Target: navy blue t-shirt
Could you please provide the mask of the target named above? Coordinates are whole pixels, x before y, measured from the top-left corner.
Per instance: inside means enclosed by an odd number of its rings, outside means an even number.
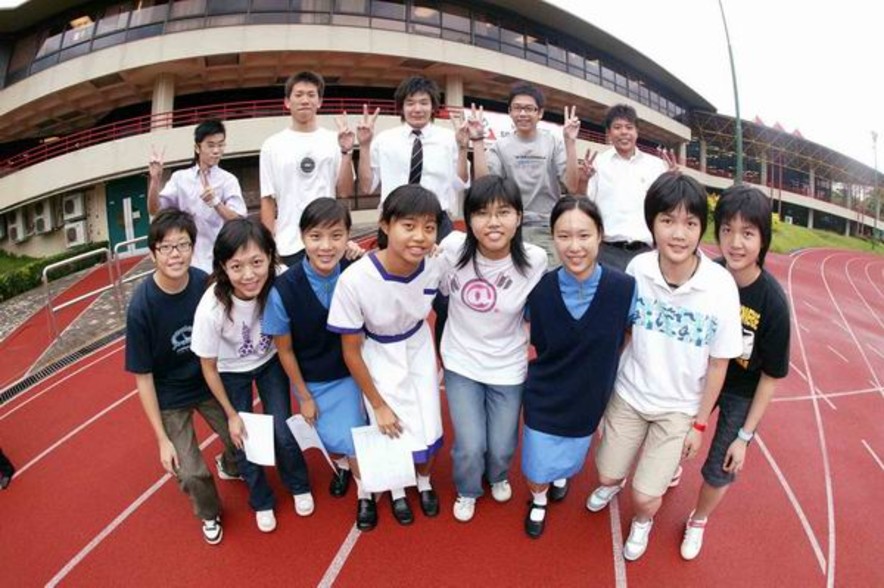
[[[189,281],[184,290],[176,294],[168,294],[159,288],[152,277],[148,277],[136,290],[128,307],[126,335],[126,371],[138,374],[152,373],[160,410],[183,408],[194,405],[210,397],[211,393],[203,377],[199,359],[190,349],[194,314],[207,284],[207,273],[192,266],[189,270]]]

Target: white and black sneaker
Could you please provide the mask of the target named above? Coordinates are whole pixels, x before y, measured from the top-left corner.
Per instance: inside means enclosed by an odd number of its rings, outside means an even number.
[[[223,530],[220,521],[220,517],[212,519],[203,520],[202,530],[204,538],[209,545],[216,545],[220,543],[223,537]]]

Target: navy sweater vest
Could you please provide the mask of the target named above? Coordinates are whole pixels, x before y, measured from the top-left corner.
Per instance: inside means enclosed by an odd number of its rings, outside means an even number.
[[[575,320],[568,311],[559,289],[558,270],[547,273],[528,297],[531,339],[538,355],[529,364],[524,394],[524,417],[526,425],[537,431],[564,437],[586,437],[596,430],[612,392],[618,366],[620,352],[629,323],[629,310],[635,286],[634,278],[605,266],[593,300],[581,318]]]
[[[350,374],[344,362],[340,335],[327,330],[328,311],[318,299],[310,284],[303,265],[299,262],[277,278],[275,284],[290,320],[290,330],[293,350],[303,377],[306,382],[326,382],[348,377]],[[350,263],[342,260],[341,265],[342,272]]]

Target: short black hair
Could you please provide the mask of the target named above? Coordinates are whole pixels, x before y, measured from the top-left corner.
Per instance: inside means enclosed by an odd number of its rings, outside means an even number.
[[[644,213],[647,226],[653,237],[653,229],[654,221],[658,214],[671,212],[683,206],[688,213],[698,217],[701,225],[700,238],[704,234],[707,226],[708,204],[705,188],[695,179],[677,172],[666,172],[658,177],[648,189],[644,203]]]
[[[471,218],[473,214],[496,202],[511,206],[522,217],[524,208],[518,185],[511,179],[491,174],[475,179],[466,194],[463,206],[464,221],[466,226],[466,237],[463,249],[457,263],[457,268],[462,268],[472,261],[478,276],[479,272],[476,264],[476,258],[479,248],[479,242],[471,227]],[[510,243],[510,256],[517,271],[523,275],[530,266],[522,235],[521,220]]]
[[[584,196],[568,195],[564,195],[555,204],[550,214],[550,230],[554,235],[555,225],[558,219],[565,213],[572,210],[579,210],[593,220],[600,235],[604,235],[604,227],[601,213],[596,204]]]
[[[226,138],[226,130],[224,124],[220,121],[216,119],[208,119],[198,124],[194,131],[194,139],[195,145],[198,145],[209,136],[216,134],[223,134]],[[199,162],[199,156],[195,151],[194,153],[192,162],[193,166]]]
[[[382,207],[380,221],[390,224],[394,219],[410,216],[430,216],[439,224],[443,213],[441,205],[435,194],[431,191],[418,184],[406,184],[394,189],[383,202]]]
[[[520,82],[512,87],[510,91],[507,104],[510,108],[513,101],[516,96],[523,95],[532,97],[536,103],[539,109],[543,109],[545,104],[545,98],[543,92],[535,86],[525,82]]]
[[[285,98],[290,99],[293,88],[297,83],[303,82],[315,85],[320,99],[324,97],[325,83],[324,78],[318,73],[311,71],[300,71],[290,76],[287,80],[285,86]]]
[[[431,100],[433,113],[435,113],[441,104],[441,95],[440,90],[435,81],[422,76],[412,76],[403,80],[395,90],[394,95],[395,107],[401,114],[402,121],[404,120],[403,105],[407,98],[418,93],[427,93]]]
[[[148,247],[154,253],[158,244],[162,242],[165,237],[170,231],[175,230],[184,231],[191,238],[191,243],[195,243],[197,235],[197,228],[193,217],[190,213],[174,208],[165,208],[160,210],[151,222],[148,231]]]
[[[743,184],[739,184],[730,187],[723,191],[714,209],[713,217],[716,241],[720,241],[719,234],[722,225],[728,223],[738,216],[745,222],[755,226],[759,230],[761,237],[761,247],[757,261],[758,267],[763,267],[764,260],[772,240],[772,209],[770,200],[759,189]]]
[[[632,106],[625,104],[616,104],[608,109],[605,116],[605,126],[606,130],[610,130],[613,124],[616,119],[622,119],[627,121],[634,125],[636,124],[638,119],[636,111]]]
[[[326,197],[322,197],[314,200],[303,209],[299,224],[300,232],[303,234],[309,230],[316,227],[329,227],[339,223],[343,224],[348,232],[352,224],[351,216],[348,208],[340,201],[334,198]]]

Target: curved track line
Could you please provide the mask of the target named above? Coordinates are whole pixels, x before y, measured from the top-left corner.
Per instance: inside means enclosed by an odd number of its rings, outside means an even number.
[[[820,396],[824,399],[829,398],[834,398],[872,394],[877,394],[884,391],[884,388],[880,387],[872,387],[870,388],[858,390],[829,393],[824,395],[817,389],[817,396]],[[776,397],[771,400],[773,402],[787,402],[813,400],[816,396],[810,395],[798,396]]]
[[[804,364],[807,381],[811,394],[814,413],[822,458],[825,483],[828,529],[828,554],[826,570],[827,582],[827,588],[834,588],[835,570],[835,550],[836,544],[833,491],[829,459],[825,433],[823,426],[816,388],[808,359],[806,350],[800,329],[795,329],[799,345],[800,354]],[[793,315],[793,320],[796,326],[799,324],[798,311],[794,303],[793,272],[795,265],[808,251],[804,251],[792,258],[787,274],[788,292],[789,300]],[[824,277],[821,264],[820,266],[820,275]]]
[[[877,263],[876,261],[870,261],[864,268],[864,272],[869,282],[878,294],[884,299],[884,293],[877,287],[876,282],[869,273],[869,268]]]
[[[845,265],[845,274],[851,286],[868,311],[871,316],[873,316],[883,330],[884,328],[884,323],[877,313],[869,304],[864,296],[860,292],[850,274],[849,270],[851,262],[855,261],[863,258],[855,258],[850,259]]]
[[[78,433],[103,416],[130,398],[137,394],[137,389],[133,391],[113,403],[93,416],[60,439],[23,466],[15,473],[14,478],[18,478],[29,469],[40,461],[53,451]]]
[[[84,365],[81,366],[71,373],[53,382],[41,391],[36,393],[29,398],[21,402],[13,408],[0,416],[1,421],[36,399],[47,393],[66,381],[102,361],[121,350],[125,348],[125,344]],[[88,355],[77,362],[68,366],[61,371],[55,374],[56,376],[104,350],[117,342],[113,342],[107,346]]]

